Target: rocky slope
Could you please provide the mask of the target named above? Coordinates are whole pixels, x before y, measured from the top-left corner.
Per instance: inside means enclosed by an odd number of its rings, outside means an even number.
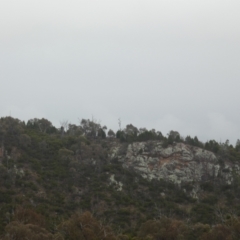
[[[226,160],[224,163],[220,164],[216,156],[212,152],[196,147],[191,146],[183,143],[176,143],[165,148],[162,145],[161,141],[150,141],[146,142],[136,142],[124,147],[122,146],[117,146],[112,149],[111,156],[112,159],[118,159],[118,161],[122,162],[124,168],[132,169],[140,174],[145,178],[150,179],[162,179],[171,181],[178,184],[189,182],[198,182],[217,179],[215,178],[221,178],[225,184],[231,184],[233,180],[233,174],[240,173],[240,169],[239,165],[230,163]]]

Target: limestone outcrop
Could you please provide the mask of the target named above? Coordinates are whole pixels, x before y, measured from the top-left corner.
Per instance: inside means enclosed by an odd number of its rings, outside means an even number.
[[[161,141],[149,141],[147,142],[137,142],[124,146],[117,146],[112,149],[111,158],[119,159],[117,160],[123,163],[123,167],[131,169],[140,174],[145,178],[150,179],[162,179],[179,184],[186,182],[198,182],[212,180],[220,177],[226,184],[231,184],[233,177],[233,173],[240,173],[240,168],[238,165],[234,165],[226,161],[225,163],[220,165],[218,159],[212,152],[182,143],[176,143],[165,148],[163,146]]]

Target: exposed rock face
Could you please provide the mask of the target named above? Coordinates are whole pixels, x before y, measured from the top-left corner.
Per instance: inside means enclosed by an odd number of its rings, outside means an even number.
[[[227,184],[231,184],[232,180],[232,174],[233,170],[238,173],[240,169],[239,166],[233,166],[226,162],[224,168],[219,165],[217,158],[213,153],[200,148],[191,146],[181,143],[170,145],[166,148],[163,148],[161,141],[150,141],[148,142],[142,142],[129,144],[125,150],[125,152],[119,147],[115,147],[112,151],[112,158],[116,158],[123,163],[123,167],[130,168],[139,173],[145,178],[150,179],[162,179],[171,181],[177,184],[180,184],[184,182],[198,182],[221,177]]]
[[[115,185],[115,189],[118,191],[122,191],[123,184],[122,183],[115,180],[115,175],[114,174],[110,176],[110,185],[113,185],[111,184]]]

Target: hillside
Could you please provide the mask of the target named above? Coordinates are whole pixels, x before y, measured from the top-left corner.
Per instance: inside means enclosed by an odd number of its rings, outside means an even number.
[[[27,123],[10,117],[0,118],[0,229],[1,239],[127,239],[152,239],[156,240],[163,239],[240,239],[240,141],[234,147],[227,142],[219,143],[214,140],[203,143],[199,141],[197,137],[190,137],[182,138],[178,132],[172,131],[166,137],[156,130],[138,129],[131,124],[116,133],[99,124],[92,120],[83,119],[78,125],[70,124],[65,120],[60,129],[55,128],[48,119],[31,119]]]

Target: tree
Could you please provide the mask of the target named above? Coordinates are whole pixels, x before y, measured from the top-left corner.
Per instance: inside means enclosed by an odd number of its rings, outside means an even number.
[[[20,146],[26,148],[30,146],[31,144],[31,138],[26,134],[21,134],[19,137],[19,142]]]
[[[7,225],[5,229],[6,233],[1,239],[4,240],[21,240],[25,239],[38,240],[51,240],[55,239],[52,234],[45,229],[37,225],[31,224],[23,224],[16,221],[13,221]]]
[[[127,124],[124,130],[124,131],[126,138],[127,141],[131,142],[135,140],[136,140],[138,133],[139,132],[137,127],[136,127],[131,124]]]
[[[88,119],[82,119],[80,123],[80,125],[84,134],[86,135],[84,136],[96,138],[98,133],[98,131],[101,127],[100,123],[97,123],[95,119],[93,118],[92,117],[92,121]]]
[[[157,139],[157,135],[155,131],[155,129],[153,129],[149,131],[145,128],[141,128],[140,130],[139,128],[139,134],[137,138],[138,141],[144,141],[153,140]]]
[[[139,131],[138,131],[137,127],[136,127],[131,124],[130,124],[126,125],[126,126],[124,130],[124,133],[125,131],[126,135],[130,135],[135,136],[137,135]]]
[[[205,149],[206,149],[215,153],[219,153],[218,152],[220,148],[220,146],[215,140],[211,140],[205,143]],[[225,151],[224,148],[226,147],[223,147],[222,150]]]
[[[17,208],[14,215],[13,216],[13,221],[10,222],[5,228],[5,235],[0,239],[7,240],[13,240],[11,239],[18,240],[26,239],[37,240],[49,240],[58,239],[60,240],[60,238],[55,238],[51,233],[46,230],[46,223],[45,218],[41,215],[30,209],[25,209],[21,207]]]
[[[37,129],[41,132],[46,133],[46,131],[52,127],[53,127],[51,122],[46,119],[42,118],[42,119],[33,118],[35,119],[30,119],[27,123],[27,127],[35,129]]]
[[[59,227],[59,230],[64,233],[62,234],[64,238],[64,239],[81,240],[116,240],[116,238],[109,227],[106,227],[100,222],[95,219],[90,212],[86,212],[82,214],[77,214],[73,215],[70,219],[62,223]]]
[[[204,236],[205,237],[210,231],[211,230],[210,225],[207,224],[197,223],[191,227],[191,231],[189,232],[188,239],[192,240],[193,239],[203,239],[200,237]]]
[[[61,128],[60,127],[62,135],[63,137],[64,133],[68,131],[69,127],[69,125],[68,120],[63,120],[59,122],[61,123],[60,124]]]
[[[169,144],[172,144],[174,141],[179,142],[180,140],[180,136],[179,132],[171,130],[168,135],[168,140]]]
[[[232,240],[235,238],[232,238],[231,234],[231,230],[227,226],[220,224],[215,226],[214,226],[212,230],[210,232],[203,234],[203,236],[199,239],[204,240],[210,240],[208,239],[215,240]]]
[[[187,136],[185,139],[185,143],[189,144],[190,145],[199,147],[203,147],[203,145],[198,139],[196,135],[193,139],[191,136]]]
[[[190,145],[194,146],[194,140],[195,139],[191,138],[191,136],[187,136],[185,139],[185,142]]]
[[[106,138],[106,134],[104,130],[101,128],[99,129],[98,130],[97,136],[100,138],[104,138],[102,139]]]
[[[124,131],[118,130],[116,134],[116,137],[119,139],[121,139],[119,140],[123,142],[126,141],[126,135]]]
[[[238,151],[240,151],[240,140],[238,138],[235,146],[235,149]]]
[[[143,224],[142,225],[140,229],[139,235],[140,239],[159,240],[171,240],[186,239],[185,237],[187,233],[187,228],[183,222],[173,219],[165,218],[163,218],[159,220],[150,220]]]
[[[115,137],[115,134],[113,130],[111,129],[109,129],[108,134],[107,133],[108,137],[113,138]]]
[[[6,150],[6,145],[12,144],[17,145],[18,145],[18,139],[21,133],[22,134],[24,131],[25,123],[20,121],[19,119],[15,119],[11,117],[0,118],[0,139],[2,147],[5,147]]]
[[[68,127],[68,133],[69,135],[78,136],[83,134],[83,132],[80,126],[78,126],[74,124],[69,124]]]

